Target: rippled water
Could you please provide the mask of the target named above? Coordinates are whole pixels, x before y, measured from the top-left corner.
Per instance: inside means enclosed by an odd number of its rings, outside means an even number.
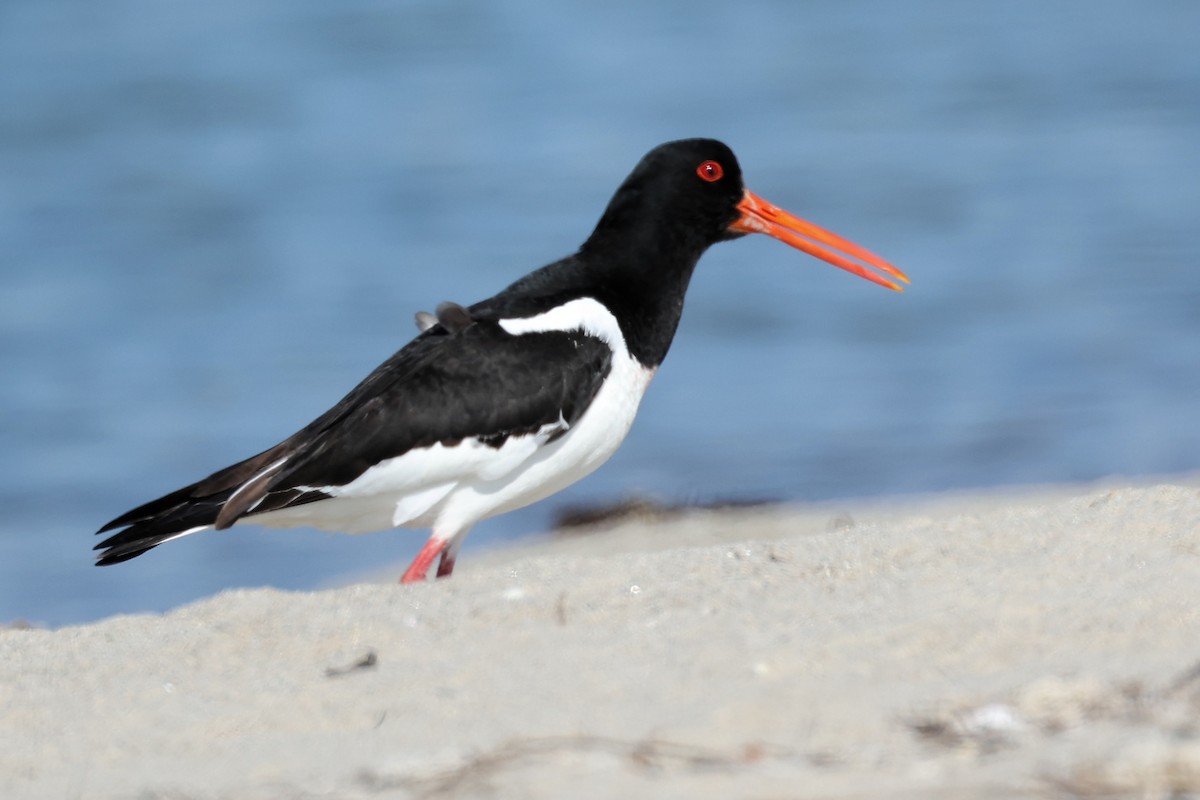
[[[94,528],[118,513],[278,441],[322,411],[414,333],[411,313],[447,299],[471,303],[573,248],[586,236],[613,189],[647,148],[677,136],[719,136],[736,149],[754,191],[885,255],[913,276],[912,290],[899,297],[760,237],[714,247],[696,274],[680,333],[625,446],[603,470],[552,501],[478,526],[470,544],[543,530],[555,503],[613,500],[633,491],[671,501],[745,497],[808,500],[1200,469],[1200,249],[1196,235],[1200,206],[1200,6],[1190,2],[1010,4],[607,3],[583,9],[548,3],[166,3],[142,0],[79,2],[11,2],[0,9],[0,414],[0,618],[64,624],[121,612],[164,609],[229,586],[309,587],[416,552],[423,531],[351,538],[250,528],[181,540],[114,569],[91,567]]]

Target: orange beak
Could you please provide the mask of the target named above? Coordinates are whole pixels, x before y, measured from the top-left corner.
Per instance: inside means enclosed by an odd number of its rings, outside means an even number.
[[[764,233],[827,262],[868,280],[896,291],[904,291],[901,285],[868,269],[872,267],[907,284],[911,282],[903,272],[876,255],[853,243],[814,224],[801,219],[746,190],[743,199],[736,205],[742,216],[729,226],[729,230],[744,233]]]

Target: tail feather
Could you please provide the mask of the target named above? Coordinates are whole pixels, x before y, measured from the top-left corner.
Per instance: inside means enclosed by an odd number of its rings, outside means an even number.
[[[162,515],[139,521],[96,545],[94,549],[103,551],[97,557],[97,566],[104,566],[129,560],[167,541],[214,527],[215,520],[224,501],[223,497],[200,500],[178,506]]]
[[[102,551],[97,557],[96,565],[103,566],[118,563],[135,557],[167,541],[206,529],[228,527],[267,491],[268,478],[274,476],[281,461],[283,444],[219,471],[202,480],[133,509],[105,524],[97,533],[125,528],[98,544],[94,549]],[[225,509],[226,503],[232,499],[236,508]]]

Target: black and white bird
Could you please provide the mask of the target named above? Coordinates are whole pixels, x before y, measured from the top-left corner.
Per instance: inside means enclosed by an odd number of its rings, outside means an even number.
[[[774,206],[744,188],[739,164],[727,145],[705,138],[666,143],[649,152],[620,186],[590,237],[576,253],[528,274],[494,296],[467,307],[446,303],[435,314],[418,314],[419,335],[379,367],[331,409],[280,444],[111,520],[99,532],[120,530],[97,545],[99,566],[123,562],[175,538],[244,523],[359,533],[398,527],[431,528],[430,538],[400,580],[421,581],[439,555],[438,577],[450,575],[462,541],[474,523],[543,499],[592,472],[612,455],[628,433],[643,395],[672,343],[694,267],[709,245],[751,233],[763,233],[897,292],[908,277],[876,255]]]

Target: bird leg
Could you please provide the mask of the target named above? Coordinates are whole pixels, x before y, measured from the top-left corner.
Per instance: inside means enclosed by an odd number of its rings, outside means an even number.
[[[441,554],[441,558],[436,575],[437,578],[449,577],[453,571],[460,545],[465,535],[459,535],[448,540]]]
[[[401,584],[415,583],[424,581],[432,561],[447,550],[448,540],[439,538],[435,536],[431,536],[400,579]],[[445,557],[439,567],[438,575],[442,576],[442,571],[445,566]],[[446,571],[447,575],[453,567],[453,558],[448,569]]]

